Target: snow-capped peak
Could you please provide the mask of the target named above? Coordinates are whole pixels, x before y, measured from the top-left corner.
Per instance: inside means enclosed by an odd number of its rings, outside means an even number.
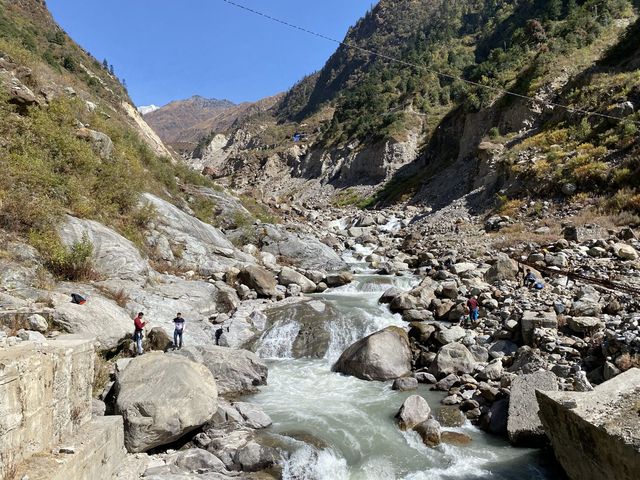
[[[143,115],[145,115],[154,111],[158,110],[160,107],[157,106],[152,104],[152,105],[138,107],[138,111]]]

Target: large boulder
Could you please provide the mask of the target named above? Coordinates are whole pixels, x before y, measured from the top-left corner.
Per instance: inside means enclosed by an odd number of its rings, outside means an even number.
[[[220,230],[179,209],[178,207],[149,193],[144,193],[141,199],[141,205],[151,207],[155,213],[153,221],[150,223],[146,239],[150,246],[157,250],[165,261],[178,265],[183,268],[198,271],[206,275],[218,272],[225,272],[230,266],[239,266],[240,262],[249,263],[256,261],[252,257],[237,250],[229,240],[224,236]]]
[[[301,274],[293,269],[289,267],[283,267],[280,272],[278,276],[279,281],[281,285],[288,286],[292,284],[296,284],[300,286],[303,293],[311,293],[315,292],[316,288],[316,284],[305,276]]]
[[[116,398],[115,413],[123,416],[125,428],[125,444],[128,452],[141,452],[170,443],[203,425],[216,413],[218,393],[213,375],[205,366],[176,355],[153,352],[134,358],[126,368],[117,375],[115,386]]]
[[[484,275],[485,282],[492,283],[499,281],[510,280],[515,280],[517,277],[519,272],[517,263],[503,253],[498,254],[495,262]]]
[[[450,374],[463,373],[469,374],[474,372],[476,362],[473,355],[462,343],[454,342],[444,346],[439,350],[431,367],[435,375],[442,377]]]
[[[142,257],[133,243],[114,231],[95,221],[80,219],[67,215],[64,222],[58,230],[59,235],[63,243],[69,247],[86,239],[92,244],[93,248],[92,258],[94,267],[98,274],[104,277],[142,281],[142,277],[149,272],[149,265]]]
[[[276,290],[277,283],[274,276],[270,272],[263,268],[256,265],[248,265],[241,270],[238,276],[239,282],[256,291],[259,296],[268,298],[275,297],[277,293]]]
[[[408,336],[405,331],[397,327],[388,327],[356,342],[345,350],[331,370],[366,380],[374,380],[385,381],[408,375],[411,370],[411,362],[412,356]]]
[[[544,371],[522,375],[514,379],[511,386],[511,390],[507,428],[509,439],[516,446],[539,446],[545,442],[545,433],[541,422],[538,416],[538,404],[536,398],[536,390],[545,391],[558,391],[558,381],[554,372]]]
[[[110,350],[117,347],[120,341],[133,332],[133,321],[129,314],[114,301],[106,298],[88,287],[85,288],[76,284],[72,286],[64,284],[59,288],[66,290],[65,292],[49,292],[48,296],[53,304],[54,310],[52,318],[53,325],[57,328],[70,333],[86,335],[97,339],[100,349]],[[79,289],[82,294],[88,298],[87,302],[82,305],[72,303],[69,292],[78,291],[74,289]]]
[[[322,243],[312,236],[300,233],[289,232],[280,226],[270,225],[264,225],[264,234],[261,240],[262,244],[262,251],[270,253],[278,257],[285,259],[293,265],[306,270],[316,270],[332,271],[347,270],[347,265],[332,248]]]
[[[256,391],[257,387],[267,383],[268,369],[264,362],[252,352],[245,350],[240,350],[216,346],[196,346],[184,348],[176,352],[177,355],[183,356],[195,362],[205,365],[214,376],[220,394],[241,394]]]
[[[410,395],[404,402],[395,417],[401,430],[410,430],[429,419],[431,412],[428,402],[420,395]]]

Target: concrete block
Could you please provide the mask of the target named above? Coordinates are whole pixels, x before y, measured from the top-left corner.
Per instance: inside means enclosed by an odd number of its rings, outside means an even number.
[[[637,480],[640,476],[640,369],[634,368],[598,386],[591,392],[550,392],[540,391],[536,393],[539,406],[539,415],[559,461],[572,480]]]

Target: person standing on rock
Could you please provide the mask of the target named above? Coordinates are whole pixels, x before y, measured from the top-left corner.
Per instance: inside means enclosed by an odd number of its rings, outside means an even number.
[[[479,305],[476,296],[469,296],[467,303],[467,306],[469,310],[469,320],[472,326],[478,320],[479,316]]]
[[[144,315],[143,312],[139,312],[137,316],[135,317],[134,322],[134,334],[133,338],[137,348],[137,354],[141,355],[144,353],[142,345],[143,334],[143,330],[147,322],[143,322],[142,319]]]
[[[181,349],[183,344],[183,336],[185,321],[181,313],[177,313],[176,317],[173,320],[175,326],[174,333],[174,349]]]

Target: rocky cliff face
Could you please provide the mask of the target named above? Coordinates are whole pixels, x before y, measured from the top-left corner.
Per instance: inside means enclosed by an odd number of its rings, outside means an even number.
[[[608,3],[603,12],[592,2],[417,2],[400,0],[379,2],[347,35],[344,43],[380,52],[417,65],[412,67],[341,46],[320,72],[302,80],[262,117],[245,119],[229,131],[213,131],[206,146],[195,151],[193,165],[219,177],[227,177],[237,185],[269,185],[273,191],[304,191],[309,180],[338,187],[363,186],[365,195],[377,191],[369,203],[382,203],[408,197],[430,205],[443,204],[480,187],[492,193],[504,188],[507,195],[518,196],[537,184],[540,195],[555,195],[568,183],[585,192],[614,192],[632,185],[639,172],[633,154],[638,148],[636,128],[638,104],[636,79],[638,27],[634,3],[622,0]],[[615,119],[571,114],[573,107],[619,118]],[[502,93],[507,89],[522,97]],[[553,107],[554,102],[571,108]]]

